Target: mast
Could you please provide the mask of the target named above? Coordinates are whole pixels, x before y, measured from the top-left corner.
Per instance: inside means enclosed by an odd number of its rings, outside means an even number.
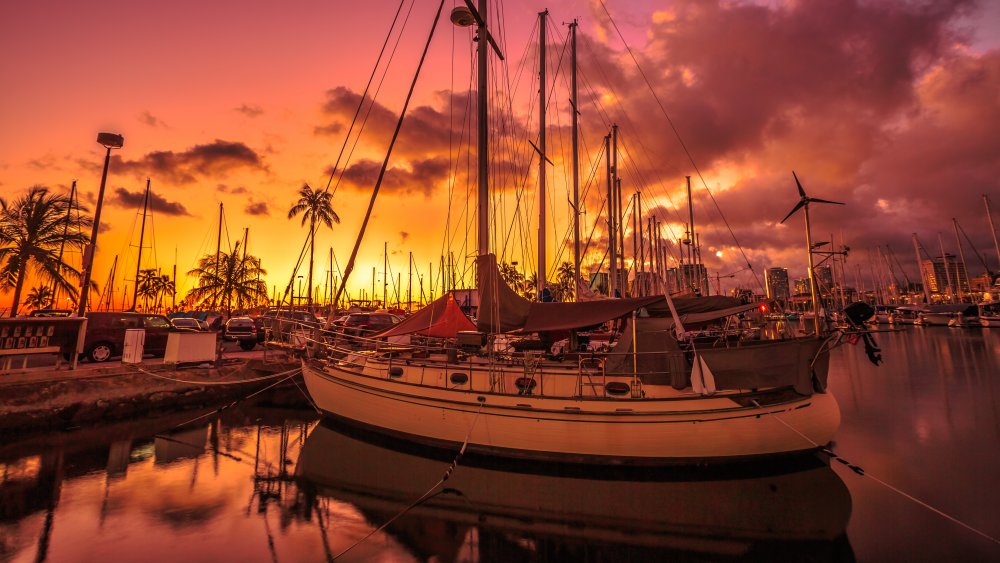
[[[77,180],[74,179],[72,182],[68,205],[64,225],[63,234],[60,243],[57,266],[59,273],[61,273],[62,269],[65,241],[68,235],[68,230],[71,219],[71,216],[76,189]],[[52,301],[50,308],[57,308],[58,300],[58,294],[59,286],[53,279],[52,292]]]
[[[946,276],[947,286],[947,295],[949,302],[954,300],[953,296],[954,286],[952,282],[948,261],[943,245],[943,241],[940,231],[938,235],[941,254],[943,264]]]
[[[177,282],[177,248],[175,245],[175,260],[173,266],[172,277],[173,289],[172,293],[171,310],[174,311],[176,310],[176,304]]]
[[[150,188],[150,180],[148,177],[144,197],[142,222],[141,226],[137,260],[136,265],[136,272],[134,280],[132,310],[137,310],[137,295],[139,287],[139,278],[141,263],[142,252],[144,243],[144,232],[149,200]]]
[[[962,268],[965,269],[967,278],[968,278],[968,271],[964,253],[959,236],[959,229],[957,219],[953,217],[953,223],[956,239],[956,243],[958,247],[959,255],[961,262]],[[956,262],[956,285],[960,303],[963,299],[961,283],[961,273],[958,268],[958,264]]]
[[[574,288],[581,276],[580,268],[581,262],[579,211],[579,171],[578,122],[578,116],[577,53],[576,33],[578,24],[575,18],[570,25],[571,35],[571,83],[572,133],[573,201],[574,255]]]
[[[649,289],[647,285],[647,280],[645,274],[646,270],[645,257],[645,250],[643,236],[644,231],[641,212],[641,192],[636,191],[636,208],[637,226],[634,234],[638,238],[639,258],[639,270],[642,280],[640,292],[640,297],[648,294]]]
[[[383,308],[387,308],[388,301],[387,300],[388,295],[387,292],[389,283],[388,276],[388,259],[387,242],[384,242],[384,253],[383,276],[383,301],[382,299]]]
[[[487,41],[488,32],[487,25],[488,10],[487,5],[487,0],[478,0],[477,35],[478,96],[477,107],[477,153],[478,175],[478,250],[480,256],[488,254],[490,246],[489,235],[489,213],[488,152],[488,72]]]
[[[114,283],[114,279],[116,274],[118,255],[115,255],[112,267],[109,276],[109,280],[106,288],[108,291],[108,297],[106,302],[106,306],[105,310],[110,311],[113,304]]]
[[[688,239],[685,241],[688,245],[689,256],[688,261],[688,268],[690,271],[690,275],[684,276],[688,278],[688,284],[693,291],[695,284],[695,275],[694,271],[695,265],[695,227],[693,213],[693,203],[690,176],[685,176],[686,180],[686,188],[689,210]]]
[[[1000,242],[998,242],[997,233],[996,229],[994,225],[991,211],[989,198],[987,194],[983,194],[983,198],[986,209],[987,217],[990,229],[990,232],[993,239],[998,260],[1000,263]]]
[[[929,285],[929,281],[925,275],[920,254],[920,245],[916,233],[913,233],[912,237],[917,260],[918,272],[920,273],[921,281],[926,302],[928,304],[932,303]],[[932,268],[934,263],[931,260]]]
[[[217,240],[217,244],[215,264],[215,273],[217,278],[221,278],[220,267],[221,237],[222,232],[223,210],[223,203],[220,201],[219,208],[219,214]],[[211,306],[214,310],[217,304],[219,288],[217,288],[213,293]],[[292,308],[294,311],[294,299],[292,302]],[[294,290],[294,282],[292,285]]]
[[[616,244],[615,212],[611,154],[611,136],[610,134],[605,137],[606,167],[607,185],[608,217],[608,230],[609,284],[608,289],[610,297],[614,297],[617,284],[616,279],[617,275]]]
[[[640,282],[639,269],[639,253],[638,249],[639,241],[639,235],[641,232],[641,224],[639,223],[637,198],[639,194],[636,192],[631,196],[632,212],[633,250],[633,263],[634,281],[632,291],[632,296],[635,297],[639,296],[639,286]]]
[[[546,26],[548,11],[544,10],[538,14],[539,18],[539,151],[539,215],[538,238],[538,270],[536,292],[536,299],[541,300],[546,284],[546,186],[546,100]]]
[[[820,315],[816,281],[814,272],[813,249],[811,235],[811,225],[809,211],[809,205],[807,201],[804,207],[804,213],[806,228],[808,267],[808,275],[811,295],[811,299],[814,315],[814,328],[816,336],[820,334],[820,326],[819,315]]]
[[[408,312],[412,312],[412,273],[413,257],[412,252],[409,252],[408,265],[408,280],[407,303],[408,303],[407,310]]]
[[[624,264],[624,251],[623,234],[624,230],[622,202],[621,198],[620,181],[618,170],[618,128],[617,124],[612,124],[612,163],[613,185],[615,201],[615,232],[617,237],[616,248],[616,255],[618,262],[616,271],[619,279],[616,279],[616,285],[621,284],[619,288],[622,297],[625,297],[627,288],[622,280],[623,274],[627,274]]]

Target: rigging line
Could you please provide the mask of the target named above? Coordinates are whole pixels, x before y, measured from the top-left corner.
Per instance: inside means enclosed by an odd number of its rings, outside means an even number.
[[[386,156],[379,173],[361,228],[345,270],[344,275],[335,297],[334,302],[338,301],[341,296],[354,265],[360,245],[362,241],[376,201],[390,158],[401,128],[411,99],[439,20],[441,11],[445,0],[441,0],[419,62],[404,103],[387,151]],[[332,314],[325,324],[324,330],[328,330],[333,320]]]
[[[411,2],[410,6],[402,24],[400,31],[389,57],[389,61],[384,69],[371,101],[367,109],[358,132],[355,138],[350,151],[347,156],[347,160],[341,168],[337,183],[334,187],[334,194],[341,183],[364,131],[371,113],[375,106],[376,101],[386,78],[390,67],[394,59],[397,50],[401,42],[402,35],[406,28],[415,3]]]
[[[724,222],[752,274],[762,288],[761,282],[748,257],[717,202],[686,144],[681,137],[672,120],[669,116],[646,75],[607,8],[603,0],[598,0],[640,73],[679,142],[704,187]]]
[[[360,99],[348,131],[345,137],[336,161],[330,175],[324,192],[328,192],[346,146],[365,100],[367,94],[374,78],[383,56],[387,45],[392,35],[392,31],[395,27],[402,8],[406,0],[400,0],[400,2],[393,19],[376,61],[363,93]],[[333,192],[336,193],[336,187]]]
[[[866,477],[922,507],[1000,546],[1000,540],[973,526],[947,513],[875,476],[857,465],[850,462],[834,452],[828,447],[822,446],[781,418],[777,412],[772,412],[770,418],[776,420],[833,459],[846,466],[859,476]],[[758,401],[753,398],[752,403],[759,408],[762,408]]]
[[[366,541],[371,537],[385,529],[398,519],[409,511],[436,494],[436,489],[447,481],[458,466],[459,462],[465,453],[480,414],[481,414],[484,403],[480,403],[480,406],[475,415],[466,437],[459,451],[448,466],[440,479],[433,485],[422,495],[388,520],[333,557],[334,560],[346,554],[353,549]]]

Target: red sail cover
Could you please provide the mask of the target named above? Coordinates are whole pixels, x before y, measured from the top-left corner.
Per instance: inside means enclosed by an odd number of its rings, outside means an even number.
[[[433,302],[396,325],[385,331],[375,336],[379,337],[397,336],[415,333],[433,337],[446,338],[453,338],[461,331],[473,331],[477,328],[462,311],[451,292]]]

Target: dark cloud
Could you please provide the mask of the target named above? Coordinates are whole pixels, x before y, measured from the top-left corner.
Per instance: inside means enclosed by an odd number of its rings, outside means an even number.
[[[253,118],[260,116],[264,113],[263,109],[259,105],[243,104],[234,110],[243,114],[248,117]]]
[[[400,231],[400,237],[401,241],[405,243],[409,238],[410,237],[410,233],[406,231]]]
[[[148,110],[144,110],[138,117],[139,122],[151,127],[165,127],[166,123],[157,117],[151,114]]]
[[[1000,51],[976,52],[966,47],[959,23],[976,5],[967,0],[931,0],[923,2],[871,2],[811,0],[764,5],[737,2],[680,0],[647,21],[649,45],[635,52],[659,99],[654,98],[611,28],[606,30],[607,43],[581,36],[582,130],[603,133],[613,121],[621,126],[620,148],[629,157],[622,169],[623,185],[643,189],[647,205],[663,204],[658,216],[675,225],[687,222],[687,208],[682,186],[684,174],[694,177],[696,219],[708,267],[729,271],[746,265],[685,152],[690,151],[754,267],[781,265],[801,274],[805,270],[803,219],[798,214],[783,225],[777,224],[798,199],[790,170],[795,169],[811,196],[846,202],[848,206],[817,206],[812,213],[815,238],[844,237],[857,253],[888,244],[900,255],[912,254],[911,233],[918,232],[932,253],[939,254],[936,231],[945,232],[945,251],[956,252],[950,218],[957,217],[980,249],[990,244],[980,195],[995,190],[1000,170],[1000,136],[995,129],[1000,117]],[[683,148],[672,134],[661,103],[685,141]],[[588,210],[599,208],[602,189],[587,199]]]
[[[412,160],[406,165],[390,166],[383,179],[381,188],[386,193],[421,193],[429,197],[437,187],[444,185],[447,180],[450,169],[450,163],[446,157],[433,157],[435,158]],[[364,191],[369,191],[374,188],[382,163],[366,159],[358,161],[347,168],[344,174],[344,181],[348,187]]]
[[[223,175],[239,169],[266,170],[266,166],[258,153],[243,143],[216,140],[211,143],[196,145],[184,151],[156,151],[148,153],[138,160],[125,160],[119,155],[112,156],[112,169],[119,173],[131,174],[137,177],[153,176],[175,184],[188,184],[196,182],[199,177],[209,177]]]
[[[252,216],[270,216],[270,211],[267,203],[262,201],[255,202],[251,200],[246,206],[244,210],[245,213]]]
[[[144,189],[132,193],[123,187],[119,187],[114,190],[109,199],[109,203],[120,207],[136,209],[143,207],[144,197]],[[150,207],[154,212],[172,216],[184,216],[190,214],[182,204],[178,202],[171,202],[151,190],[149,202]]]
[[[225,193],[234,194],[245,194],[249,193],[249,190],[243,186],[239,186],[231,187],[225,184],[218,184],[216,187],[217,191]]]

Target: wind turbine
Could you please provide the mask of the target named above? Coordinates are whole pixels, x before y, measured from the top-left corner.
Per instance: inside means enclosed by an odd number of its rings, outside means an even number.
[[[845,205],[844,203],[821,199],[808,197],[794,171],[792,171],[798,191],[800,195],[800,200],[786,216],[781,221],[782,224],[801,208],[804,208],[808,262],[808,277],[810,285],[810,292],[814,315],[814,323],[815,333],[819,336],[819,306],[814,273],[813,254],[813,246],[811,240],[811,226],[809,212],[809,203],[820,203],[841,205]]]

